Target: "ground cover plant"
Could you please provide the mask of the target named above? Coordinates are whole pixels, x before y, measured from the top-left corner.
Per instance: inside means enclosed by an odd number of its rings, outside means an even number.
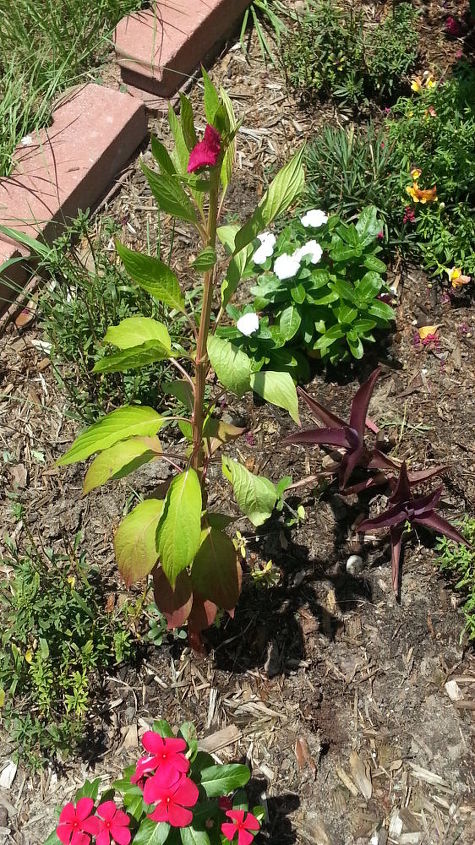
[[[239,845],[250,845],[259,831],[264,814],[263,806],[255,806],[250,813],[245,787],[250,777],[249,767],[241,764],[217,764],[211,755],[199,750],[194,724],[184,722],[176,737],[166,719],[153,722],[153,729],[145,732],[141,740],[146,754],[125,770],[122,778],[118,780],[99,798],[100,778],[85,783],[76,793],[74,802],[68,802],[61,810],[57,827],[47,839],[45,845],[89,845],[91,838],[99,845],[108,845],[111,841],[124,845],[158,845],[162,843],[217,845],[235,841]],[[116,805],[114,798],[119,798],[124,810]]]
[[[170,309],[170,320],[184,314],[189,328],[173,343],[166,325],[150,317],[128,317],[107,331],[104,341],[119,350],[100,359],[93,368],[98,373],[136,370],[155,362],[170,361],[180,377],[163,388],[176,397],[190,416],[163,414],[148,406],[131,405],[115,410],[83,432],[58,464],[67,465],[99,453],[87,472],[83,492],[89,492],[113,478],[122,478],[140,465],[153,460],[165,460],[174,472],[164,498],[149,498],[139,503],[125,518],[115,534],[114,544],[119,569],[128,586],[153,572],[156,605],[173,629],[187,623],[193,643],[200,645],[199,632],[213,622],[219,607],[232,614],[240,593],[241,571],[234,545],[223,529],[230,518],[207,508],[208,471],[218,449],[242,433],[242,429],[219,420],[217,400],[228,390],[240,397],[252,390],[298,418],[296,390],[290,374],[278,370],[258,372],[250,357],[216,332],[226,307],[239,284],[259,232],[297,199],[304,185],[303,149],[276,176],[253,214],[246,224],[218,227],[218,221],[232,173],[236,124],[230,101],[223,89],[218,93],[203,70],[205,112],[208,123],[202,140],[198,142],[190,100],[181,96],[181,119],[170,109],[169,120],[176,147],[171,156],[158,138],[152,141],[152,151],[160,171],[142,167],[159,209],[191,224],[203,244],[194,264],[197,280],[202,283],[201,307],[189,308],[173,270],[157,258],[134,251],[117,242],[117,250],[132,281]],[[290,479],[284,478],[277,484],[253,474],[236,460],[222,456],[222,472],[232,485],[239,507],[255,526],[262,524],[280,502]],[[165,426],[177,423],[188,444],[184,450],[163,448],[157,435]],[[216,249],[219,238],[229,251],[222,274]],[[207,386],[212,367],[220,383],[218,390],[209,394]],[[219,281],[221,305],[216,301]]]
[[[86,718],[91,706],[91,698],[98,685],[100,674],[110,667],[131,657],[134,647],[123,613],[104,613],[105,598],[98,587],[98,574],[89,566],[79,550],[80,537],[75,537],[70,548],[59,551],[41,547],[31,540],[21,544],[7,540],[6,552],[0,558],[1,571],[9,575],[3,579],[0,589],[0,605],[2,620],[2,632],[0,638],[0,687],[1,717],[22,759],[32,768],[44,765],[55,755],[68,756],[84,738],[88,730]]]
[[[37,0],[19,0],[13,3],[8,0],[0,0],[0,18],[2,22],[0,29],[0,176],[9,174],[12,162],[11,156],[18,142],[34,130],[47,125],[50,119],[53,99],[68,87],[90,78],[91,71],[103,59],[110,47],[110,37],[116,23],[128,12],[141,7],[141,0]]]
[[[442,536],[437,543],[437,561],[441,571],[455,582],[455,589],[460,592],[463,613],[465,618],[465,630],[469,640],[474,641],[475,635],[475,519],[467,516],[459,526],[461,533],[467,544],[463,544]]]
[[[383,22],[370,28],[366,25],[363,12],[353,5],[334,3],[327,0],[310,0],[304,7],[283,45],[282,62],[289,84],[307,99],[332,97],[342,105],[354,107],[370,98],[386,102],[401,90],[407,82],[407,75],[416,62],[418,51],[418,36],[415,26],[417,12],[410,3],[395,4]]]

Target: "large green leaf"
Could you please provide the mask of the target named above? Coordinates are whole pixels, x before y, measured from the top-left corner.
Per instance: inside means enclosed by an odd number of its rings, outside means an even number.
[[[149,462],[160,454],[162,450],[158,437],[132,437],[125,441],[117,443],[99,454],[94,460],[88,470],[83,485],[83,493],[87,493],[112,479],[116,480],[124,477],[145,463]]]
[[[190,99],[180,92],[180,109],[181,127],[184,139],[188,152],[191,152],[197,143],[197,138],[194,123],[193,108]]]
[[[228,341],[215,335],[210,335],[208,339],[207,348],[208,353],[211,364],[220,382],[225,388],[230,390],[240,397],[250,389],[251,361],[249,357],[242,351]]]
[[[237,789],[246,785],[250,778],[250,772],[247,766],[238,764],[230,764],[226,765],[217,765],[201,770],[201,784],[205,791],[208,797],[217,797],[227,795]]]
[[[170,830],[170,826],[166,823],[161,822],[157,823],[147,818],[142,821],[142,822],[138,830],[134,835],[133,840],[134,845],[163,845],[167,840]]]
[[[171,343],[169,333],[165,325],[151,318],[147,317],[134,316],[124,319],[116,326],[110,326],[104,338],[105,341],[122,349],[126,349],[140,345],[148,341],[154,340],[159,342],[162,346],[171,351]]]
[[[152,297],[177,310],[185,313],[185,305],[177,277],[169,267],[157,258],[130,250],[120,242],[116,242],[117,251],[127,272],[134,282],[149,293]]]
[[[189,151],[185,141],[181,122],[175,112],[170,102],[168,110],[168,118],[170,127],[175,143],[175,148],[172,153],[171,157],[178,171],[182,174],[186,173],[189,159]]]
[[[372,271],[368,271],[358,282],[356,285],[356,294],[358,298],[367,302],[376,297],[382,287],[383,281],[378,272]]]
[[[359,236],[360,246],[365,247],[375,240],[382,227],[381,221],[377,218],[378,211],[374,206],[370,206],[363,209],[359,216],[356,226],[356,230]]]
[[[305,181],[305,174],[303,163],[305,149],[303,146],[290,161],[281,169],[272,182],[252,216],[236,235],[235,242],[235,252],[238,252],[246,246],[280,214],[291,206],[303,189]]]
[[[142,163],[142,169],[147,179],[151,191],[160,209],[165,212],[173,216],[195,224],[197,221],[196,213],[192,203],[188,196],[182,187],[177,177],[164,173],[156,173]]]
[[[202,499],[200,482],[197,474],[194,469],[190,468],[175,477],[170,486],[167,495],[163,512],[157,532],[157,542],[160,561],[163,569],[172,587],[174,587],[177,576],[184,569],[191,564],[199,548],[201,532],[201,519]]]
[[[97,361],[93,369],[94,373],[121,372],[125,372],[131,369],[139,369],[143,367],[172,357],[170,350],[154,339],[137,346],[119,351],[120,352],[109,355]]]
[[[291,340],[295,335],[300,327],[301,319],[300,311],[294,305],[290,305],[281,312],[279,323],[279,331],[282,337],[287,341]]]
[[[57,461],[57,465],[65,465],[86,459],[94,453],[107,449],[116,443],[134,435],[151,436],[157,433],[164,423],[164,419],[153,409],[145,406],[126,406],[113,411],[101,420],[95,423],[80,435],[74,442],[69,451]]]
[[[256,527],[264,523],[271,515],[278,498],[278,493],[274,484],[267,478],[254,475],[241,464],[234,460],[223,456],[222,461],[223,474],[232,484],[237,503],[242,511]]]
[[[215,250],[210,246],[203,249],[193,262],[192,266],[199,272],[205,272],[210,269],[216,264],[217,258]]]
[[[232,139],[229,143],[224,157],[221,172],[221,183],[224,191],[226,191],[231,181],[236,148],[234,134]],[[228,118],[230,131],[233,135],[237,129],[237,123],[236,118],[231,100],[224,88],[220,87],[220,97]]]
[[[197,830],[192,826],[180,828],[180,830],[182,845],[210,845],[210,839],[205,830]]]
[[[232,610],[236,605],[240,594],[242,573],[233,542],[223,531],[215,528],[208,527],[202,532],[200,546],[193,563],[191,577],[194,589],[205,599],[210,600],[225,610]]]
[[[157,527],[164,508],[164,500],[148,499],[139,504],[123,519],[114,536],[114,548],[119,570],[127,586],[129,586],[149,574],[155,565],[158,557],[156,538]]]
[[[151,140],[151,148],[153,157],[159,166],[162,173],[172,175],[176,173],[176,168],[168,152],[163,144],[157,137],[152,135]]]
[[[290,374],[286,372],[260,371],[251,375],[251,385],[252,389],[270,403],[287,410],[294,421],[299,425],[298,403],[298,399],[295,385]]]
[[[221,106],[221,105],[218,93],[209,76],[205,69],[202,66],[202,73],[204,88],[204,104],[206,119],[209,124],[214,125],[215,117]]]
[[[226,307],[238,286],[241,279],[250,274],[253,268],[252,262],[250,260],[253,253],[253,244],[249,243],[245,248],[233,255],[228,266],[226,276],[221,285],[221,296],[223,307]],[[217,236],[226,248],[229,253],[234,253],[236,235],[239,230],[238,226],[234,224],[230,224],[219,227],[217,231]]]

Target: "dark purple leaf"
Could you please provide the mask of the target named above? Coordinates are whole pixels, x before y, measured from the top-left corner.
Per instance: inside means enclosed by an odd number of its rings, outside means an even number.
[[[390,530],[391,546],[392,585],[395,593],[397,595],[399,591],[400,565],[401,550],[402,544],[402,538],[404,530],[404,525],[402,524],[397,526],[393,526]]]
[[[387,477],[381,472],[363,481],[344,488],[340,492],[345,495],[356,494],[363,492],[373,487],[385,485],[388,481]]]
[[[414,510],[414,515],[418,517],[423,516],[435,508],[439,501],[443,491],[443,487],[441,486],[425,496],[416,497],[413,504]]]
[[[341,448],[349,448],[350,445],[348,441],[347,429],[327,428],[319,428],[315,429],[310,429],[294,433],[283,440],[284,445],[294,444],[321,445],[326,445]]]
[[[383,512],[376,517],[364,520],[357,528],[357,531],[361,533],[366,533],[379,530],[403,523],[408,519],[405,508],[398,504],[397,504]]]
[[[366,450],[363,444],[356,448],[354,448],[346,453],[341,462],[339,471],[340,489],[344,489],[346,484],[356,467],[365,463],[363,459],[366,454]]]
[[[410,501],[412,497],[407,471],[406,463],[404,461],[400,467],[399,478],[390,499],[391,502],[405,503]]]
[[[422,470],[412,472],[408,472],[409,481],[411,485],[415,485],[424,481],[428,480],[433,477],[440,474],[448,469],[448,465],[438,465],[438,466]]]
[[[444,518],[434,511],[423,516],[418,516],[412,521],[415,523],[421,525],[447,537],[457,543],[469,546],[469,544],[465,538]]]
[[[352,403],[350,417],[350,426],[357,431],[361,439],[364,437],[366,418],[369,404],[374,388],[375,383],[381,372],[379,366],[360,387],[354,397]]]
[[[385,469],[394,470],[398,471],[401,465],[397,463],[392,459],[376,448],[371,451],[371,459],[368,465],[368,469]]]
[[[300,396],[306,403],[318,421],[321,421],[326,427],[335,428],[346,427],[346,422],[328,410],[316,400],[314,399],[299,386],[297,389]]]

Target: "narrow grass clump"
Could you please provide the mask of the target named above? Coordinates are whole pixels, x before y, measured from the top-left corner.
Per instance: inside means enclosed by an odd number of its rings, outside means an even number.
[[[9,174],[12,164],[12,154],[17,143],[29,133],[49,123],[53,98],[71,85],[93,78],[94,69],[103,61],[110,47],[112,30],[123,15],[142,6],[142,0],[20,0],[0,0],[0,176]]]
[[[465,618],[465,630],[470,641],[475,641],[475,519],[467,516],[460,527],[461,533],[470,544],[470,548],[441,537],[437,544],[438,557],[437,561],[442,572],[455,581],[455,589],[461,593],[462,599],[462,608]]]

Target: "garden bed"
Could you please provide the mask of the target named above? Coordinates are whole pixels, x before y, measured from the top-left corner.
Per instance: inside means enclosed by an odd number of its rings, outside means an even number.
[[[289,504],[305,507],[305,518],[292,525],[289,510],[252,533],[245,522],[237,523],[245,540],[247,578],[236,616],[204,635],[209,657],[193,655],[184,642],[169,635],[160,648],[143,647],[134,666],[126,664],[102,677],[90,718],[87,742],[63,766],[32,777],[21,766],[9,791],[0,791],[0,828],[7,828],[6,843],[42,843],[55,824],[54,808],[68,800],[87,775],[113,777],[138,754],[138,733],[156,717],[168,718],[173,725],[193,719],[201,737],[235,725],[216,752],[223,760],[247,758],[252,765],[255,793],[265,788],[270,823],[262,836],[275,843],[307,842],[336,845],[384,844],[389,819],[392,841],[432,844],[472,841],[470,807],[473,779],[470,738],[475,672],[472,655],[460,639],[463,621],[455,595],[436,569],[434,551],[413,534],[406,548],[400,604],[392,594],[388,545],[374,540],[355,547],[356,502],[324,487],[299,491]],[[345,417],[355,389],[379,362],[384,367],[370,407],[371,419],[397,442],[396,457],[411,460],[414,467],[445,464],[444,513],[452,520],[475,511],[475,453],[473,433],[475,382],[475,307],[468,293],[457,299],[456,307],[442,303],[420,268],[402,265],[393,268],[389,281],[398,285],[397,330],[386,347],[366,356],[361,364],[344,363],[336,370],[317,370],[309,391]],[[0,507],[3,532],[21,540],[27,529],[40,545],[59,547],[81,530],[87,558],[99,567],[111,608],[126,596],[122,586],[115,597],[116,573],[110,536],[135,488],[147,494],[168,474],[159,464],[143,468],[130,479],[81,499],[82,468],[57,469],[53,463],[70,444],[78,428],[68,415],[65,397],[56,380],[37,324],[21,332],[12,327],[0,341],[0,422],[4,495]],[[213,67],[213,80],[225,86],[244,122],[239,136],[236,184],[227,199],[226,213],[244,218],[264,189],[270,175],[322,124],[336,119],[331,105],[310,111],[289,95],[276,71],[264,65],[253,37],[248,64],[239,48],[228,50]],[[278,444],[296,426],[276,407],[240,400],[231,410],[249,433],[237,445],[248,469],[276,480],[289,473],[296,480],[320,469],[321,454]],[[136,250],[158,237],[155,207],[138,162],[107,211],[122,228],[122,239]],[[185,228],[177,227],[174,238],[178,267],[185,279],[195,245]],[[415,345],[417,326],[439,324],[440,343],[432,348]],[[216,473],[215,504],[228,503],[230,489]],[[272,559],[275,583],[250,577]],[[361,572],[347,572],[346,560],[355,551],[364,558]],[[154,118],[151,129],[167,141],[166,121]],[[452,701],[444,684],[455,679],[461,698]],[[3,737],[0,761],[10,759],[9,738]],[[191,96],[199,116],[202,93],[198,84]],[[162,249],[171,235],[166,226],[160,232]],[[11,506],[14,501],[24,506],[22,520]]]

